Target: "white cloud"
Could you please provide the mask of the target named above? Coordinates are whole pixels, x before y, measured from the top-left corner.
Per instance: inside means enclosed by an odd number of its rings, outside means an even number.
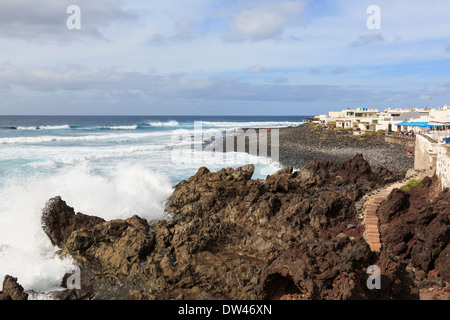
[[[173,1],[139,0],[127,3],[122,0],[41,0],[0,1],[0,63],[9,61],[13,66],[4,65],[0,71],[0,91],[9,92],[17,86],[50,100],[60,95],[54,93],[60,90],[65,93],[60,96],[85,96],[85,105],[99,96],[114,96],[118,91],[126,102],[126,96],[137,90],[144,101],[178,98],[217,101],[239,100],[298,101],[317,99],[313,95],[338,103],[345,101],[386,101],[383,94],[376,94],[394,88],[401,94],[389,94],[389,99],[400,97],[413,97],[410,101],[417,99],[417,93],[447,81],[444,71],[450,51],[450,20],[446,11],[448,0],[435,0],[432,6],[424,2],[399,0],[378,0],[382,11],[382,33],[368,35],[366,7],[374,3],[369,0],[340,0],[332,1],[246,0],[233,1],[205,0]],[[78,4],[82,11],[82,30],[78,32],[66,30],[67,4]],[[433,99],[448,99],[449,91],[442,91],[442,97],[433,95]],[[57,45],[40,45],[44,43],[56,41]],[[18,106],[26,94],[18,96]],[[72,41],[106,39],[111,41]],[[356,90],[351,89],[354,84],[361,86]],[[233,79],[238,73],[243,79]],[[73,61],[84,67],[73,66]],[[403,95],[409,90],[415,94]],[[151,67],[157,70],[148,74]]]
[[[149,43],[153,45],[158,45],[158,46],[167,44],[167,38],[160,34],[153,34],[150,39]]]
[[[255,65],[246,69],[246,73],[249,74],[255,74],[264,73],[266,70],[263,66],[259,65]]]
[[[216,113],[220,111],[208,109],[212,105],[223,106],[228,104],[233,106],[246,104],[250,109],[259,103],[273,103],[273,113],[281,112],[285,106],[303,104],[305,108],[310,108],[312,104],[326,106],[333,105],[360,104],[364,105],[371,104],[391,106],[393,104],[402,105],[406,103],[417,102],[417,88],[396,88],[392,86],[328,84],[287,84],[287,78],[282,76],[257,84],[239,78],[226,76],[196,76],[181,74],[159,75],[154,73],[126,72],[116,68],[109,68],[94,70],[75,65],[69,65],[62,67],[20,67],[0,64],[0,90],[3,98],[0,102],[0,110],[4,113],[24,114],[33,110],[44,113],[51,109],[60,114],[75,112],[103,112],[120,114],[124,111],[145,113],[149,104],[160,107],[160,112],[164,112],[163,106],[169,105],[184,114],[183,106],[201,104],[208,112]],[[434,98],[439,92],[441,100],[450,96],[449,83],[429,89]],[[43,105],[48,109],[36,110]],[[244,111],[237,109],[239,113]]]
[[[238,14],[235,14],[228,34],[225,38],[230,41],[244,41],[246,40],[257,41],[269,39],[280,36],[288,25],[297,25],[301,23],[305,5],[305,1],[286,1],[282,2],[271,2],[255,5],[250,8],[241,10]]]
[[[135,14],[129,11],[123,10],[115,1],[109,0],[98,0],[94,1],[84,0],[77,0],[76,3],[80,8],[81,14],[81,29],[75,31],[67,29],[66,21],[71,14],[67,14],[67,8],[75,2],[72,0],[41,0],[38,2],[34,0],[17,0],[13,1],[0,1],[0,38],[22,39],[42,42],[65,43],[75,40],[90,38],[104,38],[101,29],[108,26],[112,23],[123,19],[130,20],[137,18]]]
[[[35,94],[39,93],[50,96],[55,96],[55,92],[61,91],[72,96],[76,93],[81,96],[94,98],[99,94],[105,96],[117,95],[134,97],[138,96],[147,99],[172,100],[172,99],[242,101],[272,101],[289,102],[298,101],[302,102],[309,101],[341,102],[365,99],[375,99],[379,101],[392,97],[393,93],[385,90],[369,90],[365,87],[336,85],[316,85],[312,84],[300,85],[286,85],[287,78],[280,76],[265,84],[253,84],[238,78],[223,77],[196,77],[180,74],[162,76],[151,73],[123,72],[115,68],[92,70],[75,65],[54,68],[44,67],[17,67],[9,65],[0,65],[0,89],[5,96],[18,88],[26,90]],[[395,93],[401,96],[406,96],[412,93],[407,91]],[[448,93],[448,85],[443,85],[440,89],[445,88]]]
[[[171,36],[167,36],[157,33],[152,35],[149,42],[152,45],[166,45],[170,43],[179,42],[183,42],[193,40],[196,38],[194,25],[191,19],[187,18],[183,18],[174,22],[174,34]]]
[[[381,34],[366,34],[368,35],[359,36],[357,40],[354,41],[349,44],[350,47],[359,47],[368,45],[379,42],[383,42],[385,40],[384,39]]]
[[[348,71],[348,69],[344,68],[343,68],[337,67],[339,68],[335,68],[330,71],[330,74],[340,74],[347,73]]]
[[[279,83],[277,84],[286,83],[288,82],[288,79],[287,78],[283,76],[280,76],[275,78],[270,82],[275,83]]]
[[[179,21],[176,21],[175,26],[177,31],[174,37],[175,40],[180,41],[190,40],[194,38],[193,33],[194,28],[193,23],[189,18],[185,18]]]

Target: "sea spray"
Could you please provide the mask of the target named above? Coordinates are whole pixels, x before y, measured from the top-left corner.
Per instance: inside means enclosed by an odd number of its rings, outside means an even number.
[[[26,290],[46,291],[60,288],[61,280],[65,273],[73,270],[72,259],[62,259],[54,253],[59,249],[54,247],[43,231],[40,219],[42,210],[49,199],[59,195],[78,212],[102,217],[107,220],[119,218],[129,218],[133,213],[150,221],[169,218],[164,212],[164,203],[177,183],[195,174],[201,166],[207,166],[212,172],[231,166],[235,168],[250,163],[255,164],[254,179],[263,178],[279,169],[280,164],[268,158],[257,157],[246,153],[227,153],[220,155],[203,150],[191,152],[191,141],[172,141],[172,137],[187,131],[193,135],[194,120],[203,120],[196,117],[61,117],[12,116],[0,118],[0,227],[0,281],[6,273],[16,277]],[[240,128],[260,127],[269,128],[289,125],[299,119],[268,117],[257,119],[250,117],[204,117],[203,137],[210,137],[214,132],[226,130],[232,136]],[[170,157],[175,146],[188,152],[187,156],[178,157],[174,162]],[[200,165],[190,160],[199,156],[196,152],[203,153]]]
[[[67,167],[50,176],[39,175],[23,179],[17,178],[8,180],[0,190],[0,227],[0,278],[7,274],[17,277],[26,290],[46,291],[58,288],[65,273],[73,267],[72,261],[68,259],[61,259],[54,254],[59,249],[51,245],[50,241],[43,231],[40,219],[42,210],[47,200],[55,196],[59,195],[78,212],[99,216],[107,220],[122,218],[127,218],[135,214],[150,220],[162,219],[166,217],[163,207],[165,201],[172,191],[171,181],[167,176],[154,172],[140,165],[121,163],[114,168],[107,177],[97,174],[86,164],[74,167]]]

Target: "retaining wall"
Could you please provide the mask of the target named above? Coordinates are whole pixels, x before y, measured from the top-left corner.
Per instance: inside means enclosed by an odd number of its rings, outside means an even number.
[[[450,145],[443,144],[439,144],[430,138],[418,134],[416,137],[415,150],[414,169],[419,170],[430,170],[434,171],[441,181],[443,187],[450,187]]]
[[[415,146],[415,139],[413,138],[399,136],[393,135],[386,135],[385,137],[385,141],[391,143],[403,145],[409,148],[414,148]]]

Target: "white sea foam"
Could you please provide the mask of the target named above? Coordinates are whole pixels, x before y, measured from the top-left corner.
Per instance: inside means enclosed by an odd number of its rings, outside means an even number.
[[[26,126],[28,127],[22,126],[20,126],[15,129],[20,130],[37,130],[37,127],[31,126]]]
[[[158,160],[160,160],[159,153],[163,152],[167,152],[167,147],[163,145],[140,144],[134,145],[115,146],[114,148],[108,147],[93,146],[89,147],[85,146],[71,146],[55,148],[49,145],[24,146],[20,148],[14,145],[4,146],[0,155],[0,159],[5,161],[13,159],[27,159],[26,164],[36,169],[54,169],[61,165],[75,165],[82,163],[104,160],[117,162],[132,158],[141,157],[148,160],[158,154]],[[32,154],[35,158],[30,158]]]
[[[0,259],[0,278],[7,274],[17,277],[26,290],[33,289],[39,291],[53,290],[58,287],[64,274],[73,267],[71,260],[62,260],[53,253],[58,249],[52,246],[49,239],[42,230],[40,219],[42,210],[47,200],[59,194],[72,207],[77,211],[102,217],[107,220],[119,218],[127,218],[134,214],[138,215],[149,220],[160,219],[166,217],[163,208],[164,202],[172,191],[172,185],[170,179],[165,175],[151,171],[143,166],[127,163],[122,163],[113,167],[107,175],[102,176],[93,172],[87,163],[73,167],[67,167],[50,176],[37,175],[32,178],[12,178],[4,184],[0,190]]]
[[[125,141],[123,140],[138,139],[153,136],[160,136],[167,135],[167,133],[159,132],[148,132],[144,133],[139,133],[117,134],[104,134],[90,135],[68,136],[43,136],[21,137],[16,137],[0,138],[0,144],[29,144],[50,142],[65,141],[87,141],[106,140]]]
[[[43,126],[39,126],[39,129],[44,130],[54,130],[69,129],[71,128],[70,125],[52,125],[54,126],[49,125],[45,125]]]
[[[147,123],[150,125],[154,127],[171,126],[179,126],[179,123],[177,121],[173,120],[165,122],[158,121],[154,121]]]
[[[70,125],[57,125],[53,126],[47,125],[48,126],[43,125],[45,126],[38,126],[40,127],[32,126],[19,126],[15,129],[20,130],[54,130],[69,129],[71,128]]]
[[[263,178],[279,169],[279,164],[268,159],[241,153],[214,154],[191,149],[194,136],[193,126],[187,131],[175,121],[149,123],[157,127],[165,127],[160,130],[151,129],[133,132],[122,131],[118,132],[103,130],[97,134],[74,130],[59,136],[57,132],[22,132],[13,137],[5,135],[0,139],[1,148],[0,161],[8,167],[0,181],[0,280],[6,273],[16,277],[26,290],[48,291],[59,287],[63,275],[74,267],[71,259],[63,260],[53,254],[56,250],[42,230],[40,219],[42,209],[49,198],[59,195],[77,211],[107,219],[127,218],[134,214],[150,220],[166,218],[163,208],[164,202],[172,191],[172,183],[192,176],[203,165],[214,171],[229,166],[237,167],[249,163],[257,164],[254,178]],[[221,138],[225,132],[230,135],[235,128],[287,126],[287,122],[249,122],[245,123],[227,122],[203,122],[201,141]],[[116,126],[124,130],[135,126]]]
[[[131,125],[127,126],[115,126],[105,127],[110,129],[113,130],[134,130],[138,128],[138,126],[136,125]]]
[[[293,126],[297,126],[301,123],[295,122],[280,121],[266,122],[222,122],[206,121],[202,121],[202,126],[209,126],[221,128],[277,128]]]

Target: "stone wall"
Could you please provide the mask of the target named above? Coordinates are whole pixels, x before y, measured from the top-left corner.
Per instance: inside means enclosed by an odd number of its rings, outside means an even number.
[[[416,136],[415,150],[414,169],[419,170],[430,170],[434,171],[441,181],[443,187],[450,187],[450,145],[439,144],[428,137],[421,135]]]
[[[385,141],[391,143],[403,145],[406,147],[410,148],[414,148],[415,146],[415,139],[413,138],[405,137],[394,135],[386,135],[385,137]]]

